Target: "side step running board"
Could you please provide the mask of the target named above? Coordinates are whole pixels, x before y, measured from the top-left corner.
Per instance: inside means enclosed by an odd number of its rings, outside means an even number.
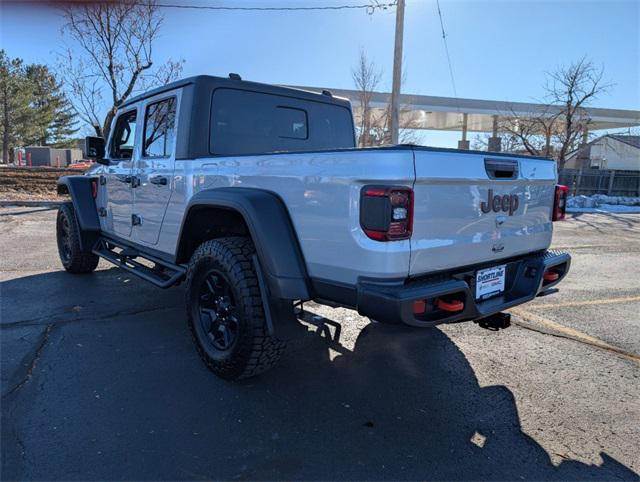
[[[101,237],[96,244],[92,252],[121,268],[161,288],[167,288],[179,282],[186,275],[186,269],[182,266],[173,264],[148,254],[137,251],[136,249],[114,240],[107,238]],[[136,260],[136,258],[141,258],[153,264],[149,266]]]

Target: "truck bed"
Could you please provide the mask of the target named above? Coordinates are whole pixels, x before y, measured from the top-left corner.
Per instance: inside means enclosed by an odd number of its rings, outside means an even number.
[[[186,163],[176,163],[176,187],[171,199],[162,230],[160,249],[173,252],[188,199],[200,190],[221,187],[251,187],[272,191],[282,199],[290,215],[310,277],[355,286],[359,279],[374,278],[397,280],[459,266],[506,258],[516,254],[547,249],[551,238],[551,214],[554,186],[556,182],[555,163],[547,159],[488,152],[408,146],[391,146],[378,148],[342,149],[257,155],[224,156],[196,159]],[[368,185],[406,186],[414,190],[413,234],[410,239],[379,243],[367,237],[361,228],[359,206],[362,187]],[[482,213],[480,205],[487,198],[489,189],[500,195],[518,195],[520,204],[514,212]],[[485,159],[500,159],[515,163],[519,172],[514,179],[490,179],[485,168]],[[504,221],[498,227],[496,220]]]

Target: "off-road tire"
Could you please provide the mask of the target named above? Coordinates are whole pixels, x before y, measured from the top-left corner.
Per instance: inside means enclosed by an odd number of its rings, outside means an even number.
[[[91,252],[86,252],[82,251],[80,241],[80,234],[74,207],[72,202],[65,202],[59,208],[57,216],[56,229],[57,244],[60,259],[62,264],[66,271],[75,274],[86,274],[95,270],[99,261],[99,257]]]
[[[191,257],[187,275],[186,292],[187,315],[189,328],[199,354],[210,370],[223,379],[233,380],[251,377],[267,371],[277,363],[285,347],[285,342],[270,336],[268,332],[260,289],[252,258],[256,250],[251,240],[245,237],[228,237],[207,241],[200,245]],[[235,310],[238,320],[238,328],[234,344],[230,349],[223,351],[214,346],[204,333],[200,319],[200,304],[201,288],[212,270],[221,273],[225,276],[235,301]]]

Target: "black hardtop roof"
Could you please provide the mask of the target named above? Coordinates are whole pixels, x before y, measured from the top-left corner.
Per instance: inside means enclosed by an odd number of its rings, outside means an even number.
[[[219,77],[207,75],[199,75],[178,80],[148,91],[131,98],[121,105],[120,108],[130,105],[160,93],[191,85],[198,87],[209,87],[213,90],[214,88],[221,87],[233,88],[260,92],[277,95],[292,96],[298,98],[312,101],[336,104],[350,108],[350,102],[346,99],[336,97],[328,95],[294,88],[248,81],[225,77]]]

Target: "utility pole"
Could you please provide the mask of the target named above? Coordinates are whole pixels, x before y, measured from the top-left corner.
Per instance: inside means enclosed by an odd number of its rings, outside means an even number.
[[[396,12],[395,41],[393,71],[393,78],[391,102],[391,138],[392,144],[398,144],[399,140],[399,100],[402,78],[402,61],[403,39],[404,14],[405,6],[405,0],[397,0]]]

